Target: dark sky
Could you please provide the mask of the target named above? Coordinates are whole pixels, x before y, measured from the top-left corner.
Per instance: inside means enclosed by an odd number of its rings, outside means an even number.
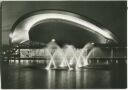
[[[29,36],[30,40],[35,41],[47,43],[53,39],[55,39],[57,43],[61,46],[66,45],[64,44],[69,44],[73,45],[77,47],[82,47],[87,43],[91,41],[92,42],[103,43],[105,42],[105,38],[103,36],[90,32],[86,30],[86,32],[84,29],[68,24],[67,24],[60,22],[55,22],[51,21],[53,22],[46,22],[38,25],[30,29],[29,34]]]
[[[52,1],[43,1],[39,2],[35,1],[31,2],[24,1],[20,2],[12,1],[4,1],[6,2],[2,2],[2,43],[8,45],[9,43],[9,39],[8,35],[12,27],[12,26],[16,21],[19,18],[25,14],[29,13],[33,11],[49,9],[64,10],[82,15],[83,16],[88,17],[100,23],[106,28],[108,29],[118,37],[121,42],[126,42],[127,36],[127,17],[126,19],[127,15],[126,0],[125,2],[123,1],[90,1],[92,2],[86,1],[76,1],[78,2],[72,1],[56,1],[58,2]],[[80,39],[83,40],[84,36],[80,32],[76,32],[80,34],[77,34],[78,40]],[[54,27],[59,27],[56,25],[59,25],[63,27],[67,24],[62,24],[54,23],[54,25],[50,25],[56,29],[58,29]],[[44,24],[43,25],[39,25],[39,27],[34,28],[36,29],[40,29]],[[45,35],[43,32],[45,31],[38,31]],[[69,33],[69,36],[66,36],[70,38],[71,38]],[[60,35],[62,35],[60,31],[59,30]],[[70,29],[70,26],[66,26],[69,27]],[[86,32],[85,37],[87,34]],[[65,33],[68,35],[67,33],[69,32]],[[69,31],[68,29],[67,31]],[[37,31],[36,32],[37,34]]]

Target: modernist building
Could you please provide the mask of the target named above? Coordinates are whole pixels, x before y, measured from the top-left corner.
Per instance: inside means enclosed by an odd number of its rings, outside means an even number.
[[[2,52],[3,67],[2,70],[2,76],[6,81],[2,80],[3,85],[1,86],[4,88],[41,88],[104,88],[126,88],[126,77],[127,55],[127,47],[126,20],[126,7],[125,2],[87,2],[81,1],[75,2],[68,2],[64,1],[60,2],[42,2],[19,2],[3,2],[2,5],[2,40],[3,46],[8,44],[8,49]],[[11,79],[7,77],[12,77]]]

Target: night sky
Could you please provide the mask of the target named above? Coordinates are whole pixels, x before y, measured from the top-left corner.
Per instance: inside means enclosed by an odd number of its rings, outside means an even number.
[[[9,43],[9,36],[8,36],[11,29],[16,20],[25,14],[29,13],[33,11],[51,9],[62,10],[71,12],[76,13],[83,16],[88,17],[101,24],[106,28],[108,29],[118,37],[121,43],[126,43],[127,41],[127,17],[127,13],[126,2],[117,1],[111,2],[113,1],[104,1],[106,2],[100,1],[90,1],[92,2],[86,1],[81,1],[77,2],[73,1],[56,1],[58,2],[52,1],[32,2],[28,1],[30,2],[25,1],[19,2],[14,1],[12,2],[7,1],[2,3],[2,44],[4,45],[8,45]],[[93,34],[87,31],[87,32],[84,31],[80,28],[76,27],[66,24],[59,22],[49,22],[41,24],[40,24],[32,28],[29,34],[30,35],[30,39],[33,40],[37,41],[38,40],[42,42],[48,42],[53,38],[55,38],[58,42],[58,43],[62,44],[63,42],[76,45],[77,46],[81,46],[85,43],[89,42],[90,41],[98,42],[99,40],[96,35]],[[81,30],[76,30],[79,29]]]
[[[29,32],[29,37],[31,41],[35,41],[47,43],[53,39],[55,39],[57,43],[61,46],[65,45],[66,44],[76,45],[74,46],[78,47],[82,47],[87,43],[91,41],[91,42],[95,42],[100,43],[101,41],[101,43],[105,42],[105,38],[100,35],[95,34],[86,30],[86,32],[84,29],[71,25],[60,22],[52,22],[54,21],[51,22],[43,23],[36,26],[32,28],[31,29]]]

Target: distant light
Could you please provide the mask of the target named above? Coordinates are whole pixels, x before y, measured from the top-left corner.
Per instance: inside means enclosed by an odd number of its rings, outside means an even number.
[[[6,52],[3,52],[3,54],[6,54]]]
[[[54,42],[57,40],[53,39],[50,41]]]
[[[65,45],[65,47],[70,48],[74,48],[74,46],[72,45]]]
[[[91,44],[96,44],[92,42]]]

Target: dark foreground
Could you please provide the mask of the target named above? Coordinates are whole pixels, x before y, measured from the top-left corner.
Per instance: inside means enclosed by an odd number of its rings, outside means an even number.
[[[108,69],[85,69],[78,71],[59,70],[54,70],[48,71],[40,67],[40,65],[23,66],[21,65],[13,64],[9,64],[6,62],[2,62],[2,73],[1,75],[2,85],[1,85],[3,89],[35,89],[60,88],[60,89],[65,88],[73,89],[77,88],[126,88],[127,86],[127,74],[126,65],[125,63],[114,65],[112,65],[112,68]]]

